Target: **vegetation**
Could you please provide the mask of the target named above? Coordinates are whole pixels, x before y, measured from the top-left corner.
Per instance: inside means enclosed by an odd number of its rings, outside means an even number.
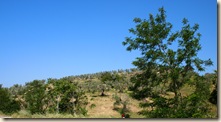
[[[0,104],[4,106],[10,105],[10,107],[3,108],[3,106],[0,111],[2,111],[1,115],[14,117],[17,118],[84,118],[121,118],[121,114],[125,114],[125,117],[130,118],[143,118],[148,117],[142,113],[148,112],[145,110],[151,110],[157,107],[153,104],[153,99],[147,98],[137,100],[132,97],[136,91],[130,91],[135,84],[130,85],[126,84],[127,89],[120,90],[121,87],[116,87],[114,81],[103,82],[99,79],[102,73],[95,73],[98,77],[93,77],[86,79],[83,78],[88,75],[81,75],[82,79],[77,76],[72,76],[59,79],[54,79],[50,78],[46,80],[35,80],[31,82],[27,83],[23,86],[19,85],[15,85],[9,88],[1,88],[1,96],[0,103],[9,103],[5,101],[13,101],[16,103],[13,108],[12,103],[8,104]],[[203,76],[203,80],[210,85],[210,93],[207,97],[209,102],[215,87],[213,84],[214,81],[209,77],[218,75],[215,73],[208,73]],[[125,77],[125,79],[133,79],[140,71],[136,69],[128,73],[126,70],[120,72],[116,71],[116,73],[120,75]],[[188,95],[194,92],[195,88],[190,85],[185,85],[180,91],[183,96]],[[217,117],[217,105],[215,105],[211,101],[211,105],[208,101],[207,106],[211,108],[209,116],[213,118]],[[183,105],[193,106],[198,105],[191,100],[198,99],[197,95],[189,97],[189,101],[183,99]],[[101,91],[98,86],[103,84],[110,89],[105,91],[105,96],[101,97]],[[174,96],[174,93],[170,92],[166,92],[166,94],[160,94],[166,98],[161,101],[166,101]],[[153,90],[161,93],[161,89],[166,86],[160,85]],[[194,83],[196,79],[192,75],[190,82]],[[5,112],[11,109],[15,109],[11,112]],[[144,106],[149,102],[150,107]],[[78,99],[78,102],[72,102],[76,99]],[[79,79],[78,83],[75,79]],[[90,76],[95,75],[93,74],[89,74]],[[125,82],[131,82],[126,80],[125,80]],[[9,95],[2,95],[7,93]],[[123,79],[121,83],[124,83]],[[114,71],[110,71],[111,73]]]
[[[150,14],[148,20],[145,19],[135,18],[134,21],[137,25],[129,30],[134,36],[128,37],[123,41],[123,45],[127,46],[127,51],[139,50],[142,55],[132,62],[137,68],[123,70],[99,72],[98,73],[64,77],[59,79],[48,78],[47,80],[34,80],[23,85],[16,84],[9,88],[4,88],[0,84],[0,116],[9,116],[17,118],[121,118],[122,113],[127,118],[218,118],[217,103],[217,72],[215,69],[214,73],[207,73],[201,76],[199,72],[204,71],[206,67],[212,65],[212,60],[201,60],[197,55],[201,49],[200,42],[201,34],[197,32],[199,28],[198,24],[191,26],[185,17],[182,22],[183,25],[181,29],[172,33],[172,24],[166,20],[166,13],[164,8],[160,8],[159,13],[155,16]],[[176,48],[173,47],[178,44]]]
[[[148,20],[142,20],[139,18],[135,18],[133,22],[137,23],[136,27],[129,30],[136,37],[127,37],[123,44],[124,45],[128,45],[127,50],[129,51],[136,50],[140,50],[142,57],[138,57],[133,63],[142,73],[135,75],[131,80],[134,84],[133,90],[134,92],[133,96],[138,99],[147,98],[151,98],[153,101],[153,103],[144,103],[140,105],[143,107],[147,107],[154,106],[154,108],[150,111],[143,110],[142,113],[148,117],[153,118],[206,118],[210,117],[209,112],[208,100],[210,92],[210,88],[211,84],[205,81],[203,76],[201,76],[196,72],[205,70],[204,66],[208,66],[212,65],[212,60],[202,60],[196,56],[199,50],[200,51],[201,47],[199,43],[201,34],[197,32],[199,25],[195,24],[192,28],[187,19],[184,18],[182,22],[183,26],[180,31],[171,32],[172,28],[172,24],[166,21],[166,16],[164,8],[160,8],[159,13],[154,17],[151,13]],[[187,96],[185,96],[180,91],[185,85],[189,85],[194,88],[194,91]],[[153,90],[160,85],[163,85],[164,92]],[[174,96],[170,98],[165,98],[166,92],[170,92],[174,93]],[[175,43],[178,43],[178,47],[174,49],[170,46],[175,45]],[[193,81],[191,81],[190,77],[193,77]]]
[[[0,99],[1,97],[0,102],[0,111],[1,111],[6,114],[15,112],[19,110],[19,103],[14,100],[9,93],[9,92],[5,87],[4,89],[0,83]]]

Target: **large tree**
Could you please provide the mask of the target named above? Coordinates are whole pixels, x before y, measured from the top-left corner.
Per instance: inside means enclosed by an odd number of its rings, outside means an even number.
[[[204,71],[206,66],[212,65],[212,60],[204,60],[200,59],[197,55],[201,49],[200,40],[201,34],[196,32],[199,28],[199,24],[190,25],[187,19],[184,18],[182,22],[183,26],[180,31],[172,32],[172,24],[166,20],[166,13],[163,7],[159,9],[159,13],[155,16],[149,13],[149,17],[146,21],[146,19],[135,18],[134,21],[137,27],[129,29],[129,32],[134,35],[130,37],[126,37],[126,39],[123,43],[123,45],[127,45],[127,51],[138,50],[141,52],[141,57],[137,57],[133,63],[141,72],[130,79],[134,83],[133,88],[134,91],[133,96],[138,99],[147,98],[152,98],[154,102],[150,104],[146,103],[142,105],[143,107],[152,106],[154,105],[154,109],[151,111],[145,111],[144,113],[149,117],[191,117],[207,117],[200,114],[207,111],[206,104],[205,100],[208,99],[209,87],[201,76],[196,73],[194,76],[194,83],[189,81],[191,80],[189,76],[193,72]],[[185,84],[191,85],[196,89],[190,96],[185,96],[181,93],[181,89]],[[174,97],[167,99],[163,95],[162,90],[166,92],[170,92],[174,93]],[[197,107],[202,107],[203,105],[203,109],[197,109]],[[155,90],[160,86],[160,90]],[[200,90],[204,90],[203,94]],[[184,111],[184,114],[179,113]],[[203,96],[198,96],[196,95],[201,95]]]

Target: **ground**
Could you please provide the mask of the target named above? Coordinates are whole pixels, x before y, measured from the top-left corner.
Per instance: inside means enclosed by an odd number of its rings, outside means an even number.
[[[106,92],[105,95],[107,96],[100,96],[99,93],[92,94],[88,94],[88,97],[89,103],[87,107],[88,113],[88,117],[91,118],[121,118],[121,114],[118,111],[114,110],[114,103],[115,101],[112,96],[116,93],[114,92]],[[138,115],[137,115],[135,114],[141,110],[141,108],[139,106],[139,101],[135,100],[131,98],[129,98],[128,94],[124,93],[117,93],[122,99],[126,99],[126,97],[129,102],[129,103],[128,107],[132,116],[130,117],[142,117]],[[93,104],[96,106],[92,108],[90,107]],[[123,106],[118,106],[121,107]]]

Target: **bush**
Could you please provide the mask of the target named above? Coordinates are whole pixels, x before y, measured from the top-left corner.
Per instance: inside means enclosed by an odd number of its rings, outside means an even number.
[[[120,105],[121,103],[121,98],[116,94],[115,94],[111,97],[115,100],[114,104],[114,108],[116,108],[116,105]]]
[[[96,105],[95,104],[91,104],[90,107],[92,109],[96,107]]]
[[[130,116],[131,115],[127,114],[126,113],[125,118],[130,118]]]
[[[87,108],[80,108],[80,113],[85,116],[87,116],[87,112],[89,112],[85,109]]]

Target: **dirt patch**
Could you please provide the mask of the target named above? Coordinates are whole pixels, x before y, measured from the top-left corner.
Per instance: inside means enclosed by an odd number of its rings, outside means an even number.
[[[114,107],[113,106],[114,100],[113,102],[112,95],[110,94],[105,93],[108,95],[103,97],[101,96],[94,97],[93,96],[93,100],[91,100],[92,97],[88,97],[89,99],[89,105],[87,107],[89,117],[109,117],[107,116],[117,118],[119,116],[120,118],[120,114],[114,110],[113,109]],[[97,105],[93,108],[90,108],[90,106],[93,104]]]

